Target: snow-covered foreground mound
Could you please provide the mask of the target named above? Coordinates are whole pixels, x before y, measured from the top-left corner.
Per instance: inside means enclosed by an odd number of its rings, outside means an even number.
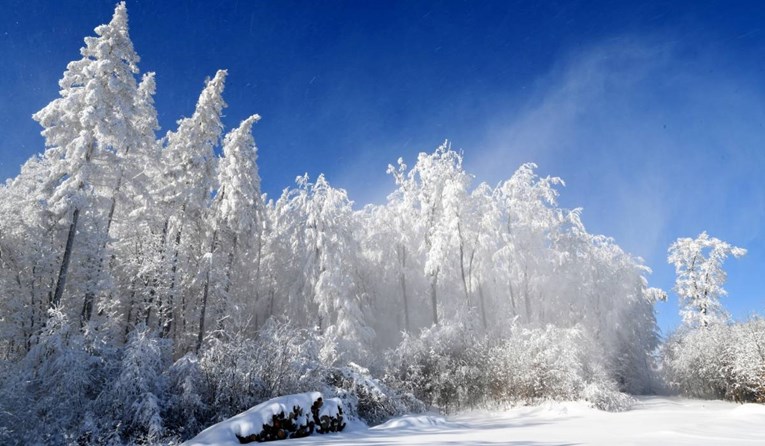
[[[552,403],[539,406],[515,408],[504,412],[472,412],[444,419],[436,416],[412,416],[397,418],[373,428],[356,427],[340,434],[291,440],[284,444],[289,446],[308,445],[333,445],[337,446],[366,445],[524,445],[681,445],[765,445],[765,406],[752,404],[741,405],[719,401],[706,401],[659,397],[643,397],[630,411],[618,413],[604,412],[588,407],[586,403]]]

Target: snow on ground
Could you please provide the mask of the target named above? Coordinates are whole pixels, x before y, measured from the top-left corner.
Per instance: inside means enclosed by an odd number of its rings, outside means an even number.
[[[765,445],[765,405],[748,404],[742,405],[720,401],[708,401],[661,397],[641,397],[631,411],[617,413],[604,412],[591,408],[585,403],[549,403],[538,406],[520,407],[500,412],[472,412],[446,418],[429,415],[401,417],[372,428],[356,425],[339,434],[317,435],[302,439],[286,440],[285,446],[320,445],[346,446],[359,445],[379,446],[392,445],[523,445],[536,446],[567,445],[724,445],[728,446],[747,445]]]

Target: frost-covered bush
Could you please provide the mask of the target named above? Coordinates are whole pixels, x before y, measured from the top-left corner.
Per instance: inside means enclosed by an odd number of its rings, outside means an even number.
[[[730,367],[731,383],[726,397],[741,402],[746,401],[765,402],[765,319],[759,318],[745,323],[735,325],[730,329],[733,333],[730,339],[734,340],[728,348],[728,356],[731,361]]]
[[[164,425],[162,417],[166,388],[163,373],[167,367],[167,359],[169,348],[167,340],[161,339],[144,325],[134,328],[123,351],[118,374],[110,387],[99,399],[103,408],[112,414],[111,422],[123,438],[150,442],[158,440],[164,433]]]
[[[488,367],[490,378],[491,399],[497,401],[531,401],[547,398],[570,400],[577,398],[584,386],[584,359],[582,344],[586,341],[580,330],[574,329],[565,330],[549,326],[543,329],[516,329],[511,336],[490,349]]]
[[[419,338],[407,337],[396,350],[388,378],[397,387],[411,392],[426,403],[447,411],[468,407],[499,404],[531,403],[544,399],[565,400],[586,399],[599,409],[612,411],[625,410],[631,406],[633,399],[619,391],[615,381],[605,370],[603,356],[590,338],[578,327],[566,329],[551,327],[528,329],[513,327],[506,338],[498,340],[473,336],[463,325],[437,327],[424,331]]]
[[[669,387],[686,395],[701,398],[715,398],[722,399],[725,395],[729,375],[726,364],[728,362],[726,358],[725,337],[729,329],[723,325],[713,325],[703,329],[677,332],[668,339],[663,350],[663,368]]]
[[[322,336],[314,330],[298,328],[289,321],[272,318],[268,320],[259,332],[255,342],[257,346],[251,359],[258,367],[257,374],[266,394],[267,398],[283,395],[300,393],[318,389],[324,381],[326,365],[321,356]]]
[[[612,381],[605,380],[605,381],[587,383],[582,391],[581,398],[589,402],[594,407],[601,410],[612,412],[619,412],[629,410],[635,403],[635,399],[629,395],[619,391]]]
[[[287,321],[281,321],[271,319],[261,328],[256,338],[248,337],[243,330],[231,329],[229,333],[210,336],[200,356],[199,365],[206,390],[206,403],[216,422],[243,411],[267,399],[281,395],[299,393],[315,389],[321,384],[322,369],[319,359],[318,339],[313,332],[296,328]]]
[[[483,401],[486,384],[486,348],[485,341],[478,337],[463,323],[439,325],[422,331],[420,337],[406,336],[391,356],[387,379],[403,391],[411,393],[418,399],[429,405],[436,406],[448,411],[477,405]]]
[[[323,338],[313,331],[296,328],[286,320],[270,319],[257,333],[256,337],[249,336],[245,327],[233,327],[225,333],[212,333],[208,337],[199,356],[191,353],[180,358],[166,371],[163,378],[167,380],[167,401],[164,414],[167,430],[182,439],[189,438],[203,428],[242,412],[264,401],[274,397],[326,388],[327,367],[320,361],[320,347]]]
[[[3,444],[61,444],[89,438],[93,427],[92,404],[94,396],[99,393],[99,381],[94,379],[100,375],[102,364],[77,326],[73,326],[65,314],[58,309],[51,309],[45,326],[35,341],[35,345],[24,358],[17,364],[4,382],[0,397],[0,425],[5,426],[0,433]]]
[[[328,383],[333,388],[333,393],[339,397],[349,411],[349,415],[359,417],[371,425],[379,424],[395,416],[411,413],[424,411],[424,405],[410,394],[401,394],[372,376],[368,370],[354,363],[350,363],[346,366],[334,368],[329,371],[328,378]]]
[[[679,331],[669,338],[663,349],[663,368],[666,380],[670,388],[685,395],[702,398],[728,399],[736,401],[765,401],[765,320],[757,318],[745,323],[730,325],[717,324],[690,330]]]
[[[210,421],[217,422],[234,415],[258,403],[263,397],[265,392],[257,374],[256,365],[252,359],[255,355],[256,345],[254,340],[245,337],[238,333],[234,333],[230,336],[209,339],[205,349],[200,353],[199,366],[202,376],[204,396],[204,403],[209,409],[211,420],[204,420],[207,425]],[[190,367],[187,371],[194,373],[194,369]]]
[[[165,373],[165,379],[167,383],[167,401],[164,415],[165,425],[168,430],[175,433],[182,438],[186,438],[199,432],[208,418],[209,407],[205,399],[206,391],[204,378],[197,356],[193,353],[188,353],[176,361]]]

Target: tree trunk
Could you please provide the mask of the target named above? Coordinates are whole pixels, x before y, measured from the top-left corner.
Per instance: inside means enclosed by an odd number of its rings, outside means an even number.
[[[217,326],[220,331],[224,331],[224,320],[228,304],[227,301],[229,292],[231,288],[231,280],[234,263],[238,242],[238,235],[234,235],[232,243],[232,249],[228,257],[228,266],[226,270],[226,281],[224,287],[224,291],[223,302],[218,305]],[[257,288],[259,285],[259,281],[256,285],[256,302],[258,301]],[[256,274],[259,275],[260,264],[258,265]]]
[[[179,221],[179,226],[174,243],[175,245],[174,250],[173,261],[171,269],[171,280],[167,295],[167,301],[164,320],[164,325],[162,331],[163,338],[170,334],[171,329],[176,325],[174,319],[174,297],[179,253],[183,229],[183,220],[185,212],[185,203],[181,210]]]
[[[163,226],[161,237],[161,242],[159,246],[159,252],[160,256],[159,269],[155,269],[151,281],[152,285],[148,292],[148,296],[145,300],[145,312],[144,316],[145,322],[148,328],[151,315],[151,309],[154,304],[154,300],[157,295],[157,290],[160,283],[160,275],[165,264],[166,256],[166,249],[167,237],[169,226],[169,217],[167,217]],[[157,300],[156,306],[158,307],[157,314],[158,321],[157,323],[158,327],[164,327],[164,313],[162,309],[162,300],[160,296]],[[148,279],[144,286],[148,286]]]
[[[481,310],[481,312],[483,327],[485,331],[487,328],[487,323],[486,308],[484,294],[482,289],[482,285],[480,279],[478,279],[478,288]]]
[[[517,316],[518,312],[515,298],[515,294],[516,294],[512,284],[512,280],[511,278],[508,282],[508,288],[513,316]]]
[[[402,297],[404,310],[405,322],[405,328],[407,334],[411,331],[409,310],[407,289],[406,288],[406,247],[401,244],[399,253],[400,267],[400,284],[402,292]]]
[[[109,242],[110,232],[116,207],[116,197],[121,188],[124,172],[121,170],[117,180],[117,183],[112,194],[110,206],[107,216],[107,219],[105,231],[106,236],[101,246],[101,250],[99,254],[98,265],[96,276],[97,281],[104,269],[104,259],[103,255]],[[94,304],[95,294],[92,290],[86,290],[81,315],[81,326],[90,321]]]
[[[205,284],[203,288],[203,295],[199,321],[199,328],[195,352],[198,353],[201,347],[204,335],[205,327],[205,319],[208,297],[209,293],[210,273],[212,266],[212,254],[215,250],[215,246],[217,241],[217,230],[214,229],[210,249],[210,258],[207,266]]]
[[[526,321],[530,323],[531,321],[531,311],[529,283],[527,269],[527,265],[524,268],[524,300],[526,316]]]
[[[432,276],[430,290],[430,294],[432,306],[433,316],[433,321],[434,325],[439,325],[438,313],[437,304],[437,284],[439,271],[438,268]]]
[[[79,209],[75,208],[73,212],[64,253],[54,293],[50,303],[50,307],[58,307],[60,304],[66,282],[71,255],[76,232],[79,213]]]
[[[269,313],[269,317],[272,317],[273,315],[274,308],[275,292],[272,287],[270,291]],[[263,321],[267,320],[267,318]]]
[[[461,224],[458,223],[457,227],[458,229],[458,234],[460,242],[459,245],[459,255],[461,278],[464,292],[468,309],[472,308],[471,307],[471,300],[467,281],[465,263],[465,253],[463,237],[462,233]]]
[[[128,303],[128,308],[126,312],[126,317],[125,326],[123,334],[124,338],[124,342],[127,342],[129,337],[130,327],[132,321],[133,311],[134,309],[135,291],[134,287],[135,279],[132,280],[131,287],[132,289]]]

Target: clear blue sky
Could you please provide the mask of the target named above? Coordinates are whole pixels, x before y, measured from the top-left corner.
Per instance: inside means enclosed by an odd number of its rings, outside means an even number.
[[[521,162],[535,161],[543,174],[562,176],[567,184],[560,197],[564,207],[584,207],[584,221],[590,231],[612,236],[628,251],[643,258],[654,271],[651,285],[671,289],[675,271],[666,262],[666,247],[678,236],[696,236],[701,230],[750,250],[742,260],[730,260],[727,307],[738,320],[765,311],[765,184],[765,3],[758,1],[625,2],[567,1],[237,1],[204,2],[128,0],[131,35],[144,71],[157,71],[157,105],[163,132],[173,128],[175,119],[190,115],[204,79],[220,68],[228,68],[226,125],[230,128],[253,112],[264,116],[254,129],[264,190],[273,196],[303,173],[325,173],[333,184],[346,188],[357,203],[381,202],[393,186],[384,169],[400,156],[411,162],[419,151],[430,151],[446,138],[464,152],[468,170],[492,184],[509,177]],[[15,176],[22,162],[44,146],[32,114],[57,96],[57,81],[95,26],[110,21],[115,1],[74,1],[2,0],[0,12],[0,178]],[[665,334],[679,322],[675,298],[658,306],[659,326]]]

